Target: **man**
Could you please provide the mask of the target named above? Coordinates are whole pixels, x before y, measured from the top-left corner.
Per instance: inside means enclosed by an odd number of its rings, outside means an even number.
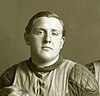
[[[100,60],[96,60],[90,63],[85,65],[92,73],[96,79],[99,85],[99,94],[100,92]]]
[[[20,87],[25,90],[26,90],[29,95],[30,93],[30,96],[84,96],[97,96],[98,90],[98,86],[96,81],[91,73],[83,66],[72,61],[67,59],[63,59],[62,55],[61,57],[60,55],[60,51],[63,47],[63,46],[65,39],[65,34],[66,34],[63,22],[60,18],[59,16],[54,13],[45,11],[43,11],[34,15],[30,20],[28,24],[25,29],[26,31],[25,35],[24,33],[25,40],[27,45],[30,46],[31,54],[31,58],[30,56],[29,60],[22,61],[21,63],[17,64],[12,67],[8,69],[1,75],[0,80],[0,88],[7,86],[14,85]]]

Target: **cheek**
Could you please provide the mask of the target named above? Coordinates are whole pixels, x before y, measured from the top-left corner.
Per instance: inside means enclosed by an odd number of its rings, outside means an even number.
[[[54,39],[54,43],[53,41],[55,48],[60,49],[60,48],[62,44],[60,39],[56,39],[55,41]]]
[[[40,46],[42,43],[42,39],[41,38],[33,37],[32,37],[30,41],[31,41],[31,45],[35,47],[38,46]]]

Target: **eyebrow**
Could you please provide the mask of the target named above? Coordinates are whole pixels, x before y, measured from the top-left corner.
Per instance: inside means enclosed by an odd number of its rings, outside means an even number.
[[[54,29],[52,29],[52,31],[56,31],[60,32],[60,30]]]
[[[34,30],[40,29],[41,30],[46,31],[46,29],[44,28],[34,28]],[[52,31],[56,31],[60,32],[60,30],[56,29],[52,29]]]

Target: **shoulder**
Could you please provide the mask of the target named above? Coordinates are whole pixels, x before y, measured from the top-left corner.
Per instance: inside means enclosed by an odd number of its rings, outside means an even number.
[[[90,70],[88,71],[92,71],[91,72],[94,76],[95,72],[94,62],[98,62],[96,61],[92,62],[87,64],[85,64],[85,68],[86,67]]]
[[[95,73],[96,71],[98,67],[100,71],[100,60],[95,60],[95,61],[85,64],[85,67],[87,67],[91,73],[95,76]]]
[[[87,64],[84,65],[87,67],[94,75],[95,73],[95,66],[98,65],[100,66],[100,60],[96,60]]]
[[[94,77],[92,73],[84,66],[80,64],[76,64],[71,71],[71,72],[69,76],[69,82],[74,84],[80,88],[83,88],[81,89],[86,90],[90,92],[97,92],[98,88],[98,86],[97,82]]]
[[[20,66],[24,66],[22,65],[27,63],[25,62],[29,60],[22,60],[24,61],[17,63],[19,64],[15,64],[4,71],[4,72],[0,77],[0,88],[7,86],[9,86],[13,84],[14,79],[17,67]]]
[[[11,85],[14,79],[14,77],[16,70],[18,64],[14,65],[10,67],[6,70],[5,71],[0,77],[0,88]]]
[[[7,86],[9,86],[13,84],[14,79],[17,67],[19,66],[17,65],[21,65],[25,63],[27,61],[25,60],[17,64],[13,65],[4,71],[4,72],[0,77],[0,88]]]

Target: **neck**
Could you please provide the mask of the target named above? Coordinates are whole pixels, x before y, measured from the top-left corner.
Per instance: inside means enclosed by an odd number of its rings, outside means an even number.
[[[52,65],[56,62],[58,61],[59,57],[59,55],[57,56],[51,60],[47,60],[49,61],[45,60],[33,59],[35,58],[31,56],[32,63],[38,66],[39,67],[44,68],[42,67],[46,67]]]

